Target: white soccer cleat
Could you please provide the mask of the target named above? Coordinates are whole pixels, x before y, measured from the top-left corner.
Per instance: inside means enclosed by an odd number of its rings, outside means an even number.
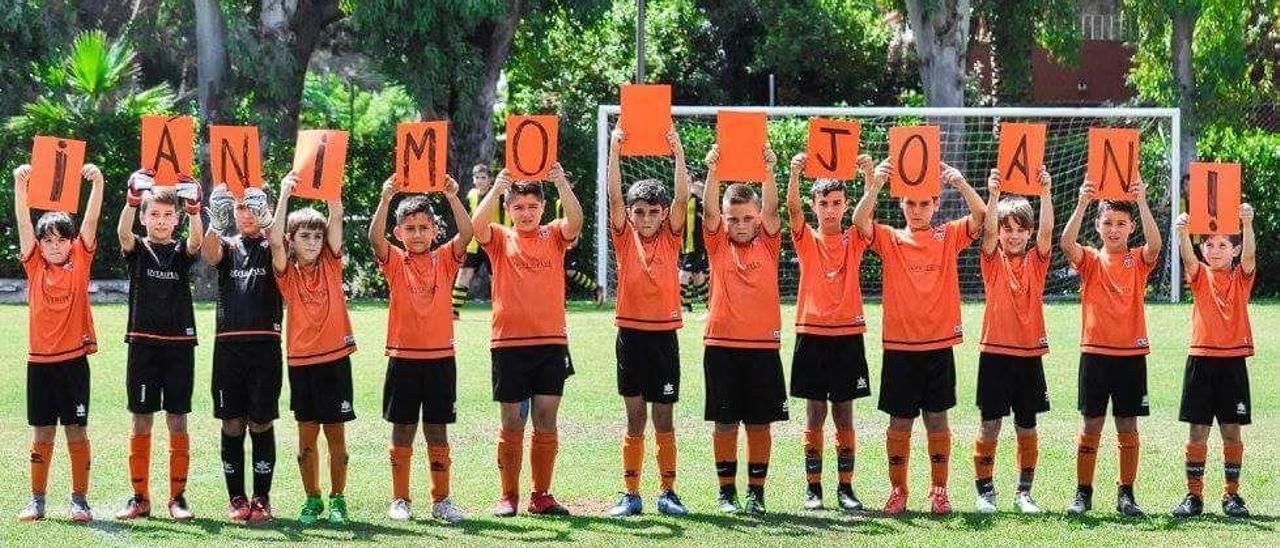
[[[983,514],[992,514],[997,512],[998,510],[996,503],[996,495],[994,491],[989,491],[984,493],[979,493],[979,494],[976,500],[976,511]]]
[[[1018,491],[1015,496],[1015,504],[1022,513],[1029,514],[1036,514],[1040,513],[1040,509],[1037,504],[1028,491]]]
[[[400,498],[396,498],[390,505],[388,512],[388,517],[393,520],[398,521],[407,521],[412,519],[411,505],[407,500]]]
[[[433,518],[449,523],[457,523],[464,520],[465,516],[464,512],[453,503],[450,498],[446,498],[440,501],[433,503],[432,512]]]

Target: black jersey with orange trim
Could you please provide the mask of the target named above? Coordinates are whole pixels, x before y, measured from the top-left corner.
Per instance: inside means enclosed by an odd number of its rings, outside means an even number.
[[[196,258],[187,253],[187,245],[184,239],[166,243],[154,243],[138,236],[131,251],[125,252],[124,256],[129,272],[129,306],[128,327],[124,342],[158,345],[193,346],[197,343],[189,271]]]

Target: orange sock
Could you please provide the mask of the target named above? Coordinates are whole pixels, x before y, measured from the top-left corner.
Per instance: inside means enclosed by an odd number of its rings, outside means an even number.
[[[89,439],[78,442],[68,442],[68,451],[71,463],[72,494],[87,495],[89,486],[91,457]]]
[[[931,486],[947,488],[949,472],[949,460],[951,452],[951,434],[949,430],[927,433],[927,445],[931,463]]]
[[[644,436],[635,436],[625,435],[623,442],[622,453],[624,485],[628,493],[635,494],[639,493],[640,477],[644,457],[645,441]]]
[[[772,437],[770,428],[766,426],[765,428],[746,429],[748,462],[748,486],[763,486],[767,477],[769,463],[771,455],[771,447]]]
[[[713,450],[719,485],[724,486],[730,486],[735,485],[737,469],[737,443],[738,433],[736,428],[731,431],[715,431],[713,439]]]
[[[329,462],[331,482],[331,496],[344,494],[347,480],[348,456],[345,440],[345,428],[343,423],[323,425],[329,456]]]
[[[824,446],[824,430],[820,427],[815,430],[806,429],[804,432],[804,443],[803,447],[804,455],[804,462],[807,481],[810,484],[816,484],[821,482],[822,470],[822,461]]]
[[[393,493],[393,499],[403,499],[407,501],[411,501],[410,487],[413,450],[412,446],[398,446],[392,445],[389,449],[389,461],[391,470]]]
[[[190,445],[189,434],[184,433],[171,433],[169,437],[169,449],[170,453],[169,464],[169,475],[170,499],[183,495],[187,482],[190,460]]]
[[[1100,440],[1100,434],[1093,434],[1081,433],[1078,438],[1077,453],[1077,487],[1093,487],[1097,455],[1097,451]]]
[[[1244,450],[1242,441],[1234,443],[1224,443],[1223,449],[1224,455],[1224,474],[1225,478],[1224,491],[1227,494],[1237,494],[1239,478],[1241,472],[1243,453]]]
[[[428,453],[432,482],[431,494],[434,502],[442,501],[450,495],[450,489],[451,457],[450,446],[446,444],[440,445],[432,445],[428,444]]]
[[[130,439],[130,449],[128,457],[128,464],[131,482],[134,494],[149,501],[149,474],[151,439],[151,434],[147,434],[131,434]]]
[[[1207,458],[1207,444],[1203,443],[1196,443],[1188,442],[1185,446],[1185,473],[1188,492],[1202,497],[1203,491],[1203,477],[1205,469],[1205,462]]]
[[[535,432],[532,437],[530,456],[532,490],[536,493],[545,493],[550,491],[558,446],[558,434],[554,432]]]
[[[905,492],[907,491],[907,480],[910,451],[911,430],[888,429],[886,437],[886,446],[889,468],[889,478],[892,487],[899,488]]]
[[[1023,491],[1029,491],[1032,485],[1038,461],[1038,435],[1034,433],[1017,435],[1017,464],[1019,471],[1018,490]]]
[[[984,492],[993,488],[993,476],[997,442],[983,442],[980,438],[975,442],[974,449],[973,460],[975,472],[975,478],[979,490]]]
[[[53,451],[53,443],[32,442],[30,457],[31,491],[33,495],[45,495],[47,489],[48,477]]]
[[[524,430],[516,430],[500,429],[497,447],[497,458],[500,475],[501,497],[506,498],[518,498],[519,492],[519,479],[523,458],[523,446]]]
[[[302,422],[298,424],[299,442],[299,449],[298,460],[304,492],[308,497],[321,495],[318,481],[318,464],[317,443],[321,427],[316,423],[308,422]]]
[[[672,490],[676,476],[676,468],[677,456],[675,431],[655,432],[657,451],[657,461],[660,474],[660,483],[662,491]]]
[[[838,480],[840,484],[852,484],[854,475],[856,446],[855,432],[851,429],[836,429],[836,444],[837,460]]]
[[[1119,452],[1119,485],[1132,486],[1136,478],[1139,459],[1139,436],[1137,432],[1121,432],[1116,435]]]

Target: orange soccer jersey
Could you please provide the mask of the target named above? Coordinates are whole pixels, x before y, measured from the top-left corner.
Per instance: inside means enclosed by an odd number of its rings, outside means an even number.
[[[881,257],[883,265],[883,348],[890,350],[925,351],[950,347],[963,342],[957,260],[960,252],[974,241],[975,236],[969,232],[967,219],[958,219],[939,226],[921,230],[897,229],[879,223],[874,226],[870,247]]]
[[[491,238],[482,248],[489,255],[492,273],[493,315],[491,335],[491,348],[496,348],[560,344],[567,344],[565,317],[565,272],[563,259],[570,242],[562,235],[563,220],[558,220],[526,233],[514,229],[491,223]]]
[[[756,238],[744,246],[731,241],[723,224],[717,232],[710,232],[704,225],[704,238],[710,267],[711,285],[709,312],[704,339],[705,346],[756,349],[778,349],[780,345],[780,319],[778,277],[778,264],[781,245],[781,234],[769,235],[761,228]]]
[[[1026,357],[1041,356],[1049,352],[1043,313],[1043,295],[1046,275],[1050,264],[1050,257],[1042,255],[1032,244],[1022,257],[1010,257],[997,247],[990,255],[983,253],[980,263],[985,292],[985,306],[980,351],[990,353]]]
[[[1236,266],[1227,271],[1212,271],[1206,264],[1201,264],[1189,281],[1194,298],[1190,355],[1210,357],[1247,357],[1255,354],[1247,303],[1256,277],[1253,273],[1246,274],[1241,267]]]
[[[809,226],[793,228],[792,240],[799,262],[800,274],[795,323],[797,333],[827,336],[839,336],[865,333],[866,328],[859,277],[860,265],[867,244],[854,226],[836,235],[825,235]]]
[[[386,350],[386,356],[410,359],[437,359],[454,355],[454,337],[451,296],[449,292],[460,266],[460,257],[455,256],[453,243],[450,241],[427,253],[412,254],[395,245],[388,245],[388,255],[386,261],[380,261],[380,266],[388,282],[390,298]]]
[[[326,244],[315,264],[309,267],[301,267],[291,261],[284,272],[276,272],[278,287],[286,305],[287,317],[286,333],[287,361],[289,366],[306,366],[331,362],[350,355],[356,348],[342,284],[342,260]]]
[[[69,259],[62,266],[47,264],[37,245],[22,261],[27,276],[29,296],[29,362],[37,364],[61,362],[96,352],[96,338],[88,293],[91,265],[95,250],[87,248],[79,237],[72,241]]]
[[[645,241],[625,220],[622,227],[612,231],[617,265],[618,292],[615,324],[619,327],[647,331],[668,331],[678,329],[682,326],[679,289],[678,260],[683,234],[672,231],[669,223],[664,223],[651,240]]]
[[[1082,257],[1079,264],[1073,265],[1080,273],[1082,288],[1081,295],[1082,327],[1081,350],[1087,353],[1117,356],[1136,356],[1150,353],[1146,329],[1144,302],[1148,275],[1155,266],[1144,261],[1142,248],[1133,248],[1117,253],[1110,253],[1090,247],[1082,247]]]

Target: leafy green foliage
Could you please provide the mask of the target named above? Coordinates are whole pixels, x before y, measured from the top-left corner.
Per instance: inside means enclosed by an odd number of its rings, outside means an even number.
[[[1280,134],[1259,129],[1243,128],[1225,123],[1205,128],[1197,142],[1199,156],[1202,161],[1234,162],[1242,164],[1242,199],[1255,207],[1254,226],[1258,242],[1257,252],[1259,265],[1280,265],[1280,247],[1273,245],[1280,233],[1280,202],[1276,199],[1275,182],[1280,180]],[[1280,269],[1264,266],[1258,269],[1254,292],[1258,296],[1280,296]]]

